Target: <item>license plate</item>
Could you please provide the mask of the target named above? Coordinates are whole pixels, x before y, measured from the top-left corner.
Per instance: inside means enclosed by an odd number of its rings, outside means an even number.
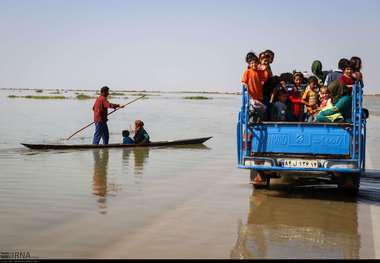
[[[318,168],[319,166],[319,162],[316,160],[312,160],[294,159],[286,159],[282,161],[282,166],[285,167],[304,168]]]

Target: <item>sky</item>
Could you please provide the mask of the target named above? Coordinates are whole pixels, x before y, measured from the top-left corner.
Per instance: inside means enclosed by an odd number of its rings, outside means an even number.
[[[343,57],[359,56],[362,60],[366,94],[380,93],[379,79],[380,17],[380,0],[322,0],[318,1],[280,0],[258,1],[254,0],[218,1],[174,1],[156,0],[152,1],[80,0],[0,0],[0,59],[0,89],[8,88],[21,89],[27,88],[40,89],[84,89],[95,90],[106,84],[112,90],[195,91],[209,91],[232,92],[240,91],[240,80],[246,65],[244,59],[248,51],[258,52],[268,49],[275,51],[275,60],[272,67],[274,74],[296,70],[310,70],[312,62],[317,59],[322,62],[324,71],[336,68],[338,60]]]

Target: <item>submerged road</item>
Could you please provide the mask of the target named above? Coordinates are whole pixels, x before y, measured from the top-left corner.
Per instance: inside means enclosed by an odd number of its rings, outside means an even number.
[[[367,172],[361,180],[361,189],[357,198],[346,197],[333,189],[317,188],[297,190],[285,193],[280,190],[254,192],[248,184],[248,172],[232,169],[220,171],[218,179],[196,195],[190,196],[176,208],[166,212],[132,235],[128,235],[95,254],[94,257],[115,258],[139,258],[143,257],[160,258],[326,258],[361,258],[365,259],[380,258],[380,166],[374,161],[380,158],[378,150],[379,144],[376,133],[380,118],[372,117],[368,123]],[[213,163],[213,167],[218,167],[218,163]]]
[[[31,255],[41,258],[293,258],[380,258],[380,167],[378,163],[380,140],[377,135],[380,125],[380,117],[371,117],[368,124],[367,173],[362,177],[360,191],[357,198],[346,197],[331,187],[317,186],[306,188],[284,188],[254,191],[249,183],[249,171],[236,168],[234,130],[221,131],[207,144],[207,149],[177,149],[123,150],[118,149],[94,151],[32,152],[25,150],[11,154],[7,152],[2,155],[3,165],[10,175],[1,177],[4,187],[0,192],[3,201],[0,207],[2,211],[0,248],[4,251],[29,251]],[[205,119],[206,124],[221,127],[222,123],[212,123]],[[234,114],[226,126],[233,127]],[[214,118],[226,122],[221,115]]]

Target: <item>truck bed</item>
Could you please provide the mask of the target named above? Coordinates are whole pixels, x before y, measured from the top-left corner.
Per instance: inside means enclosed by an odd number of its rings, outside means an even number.
[[[294,154],[298,156],[303,155],[316,155],[327,156],[335,155],[341,157],[350,155],[352,135],[352,125],[349,123],[318,123],[296,122],[263,122],[254,124],[250,128],[252,135],[252,144],[251,152],[255,154]]]

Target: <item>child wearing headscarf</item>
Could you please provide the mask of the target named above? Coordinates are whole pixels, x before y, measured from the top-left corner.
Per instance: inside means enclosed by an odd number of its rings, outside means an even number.
[[[318,60],[314,60],[316,61],[313,61],[311,68],[313,75],[314,76],[318,79],[318,85],[323,85],[324,80],[327,74],[327,72],[323,72],[322,69],[322,63]]]
[[[141,144],[150,143],[150,138],[148,134],[144,128],[144,122],[140,120],[136,120],[135,123],[135,134],[133,139],[136,144]]]

